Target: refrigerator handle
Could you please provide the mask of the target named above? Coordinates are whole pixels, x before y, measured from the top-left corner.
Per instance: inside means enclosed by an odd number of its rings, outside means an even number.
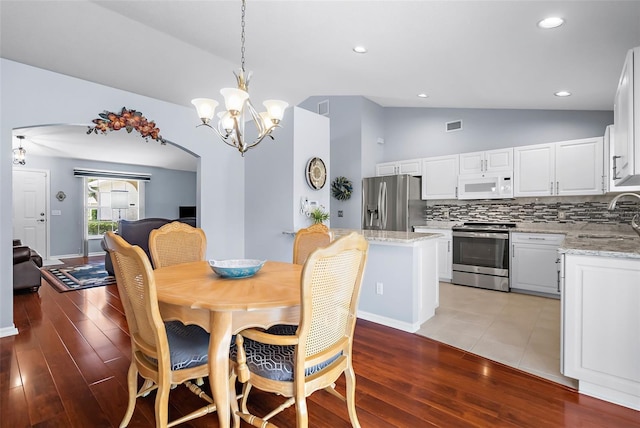
[[[362,190],[362,224],[364,229],[366,225],[367,209],[365,202],[366,201],[365,194],[366,190],[366,186],[363,179]]]
[[[380,187],[379,208],[378,208],[381,221],[381,229],[386,230],[388,204],[387,203],[387,182],[383,181]]]

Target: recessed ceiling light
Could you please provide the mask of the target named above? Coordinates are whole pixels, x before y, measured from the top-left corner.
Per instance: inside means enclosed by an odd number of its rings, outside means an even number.
[[[560,97],[566,97],[571,96],[571,92],[562,90],[564,91],[559,91],[554,93],[555,96]]]
[[[548,17],[538,22],[537,26],[543,29],[549,29],[556,28],[560,26],[564,23],[564,19],[559,17]]]
[[[416,95],[419,97],[422,98],[428,98],[428,95],[424,93],[420,93]]]
[[[363,46],[355,46],[353,49],[354,52],[361,54],[367,53],[367,48]]]

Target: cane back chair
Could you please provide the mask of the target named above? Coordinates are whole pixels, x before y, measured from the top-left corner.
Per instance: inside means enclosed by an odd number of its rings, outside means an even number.
[[[304,229],[300,229],[295,235],[293,247],[293,263],[296,264],[303,265],[311,252],[317,248],[326,246],[332,241],[332,236],[328,228],[324,224],[318,223]]]
[[[324,389],[346,401],[350,420],[353,427],[360,427],[355,409],[355,375],[352,365],[352,345],[356,319],[356,312],[368,250],[368,243],[360,234],[352,233],[310,254],[303,268],[301,280],[301,318],[295,334],[268,330],[248,329],[241,332],[236,336],[237,347],[231,350],[231,359],[235,374],[244,385],[239,415],[242,420],[256,427],[276,427],[269,420],[276,414],[295,403],[297,428],[308,427],[307,397],[317,390]],[[259,417],[248,412],[247,400],[252,387],[281,395],[288,398],[284,403],[266,416]],[[345,373],[346,387],[346,399],[335,390],[335,381]]]
[[[174,221],[166,224],[159,228],[151,231],[149,237],[149,249],[154,267],[159,268],[182,263],[205,260],[206,248],[206,236],[203,230],[178,221]]]
[[[217,410],[212,399],[189,380],[209,376],[208,357],[209,334],[199,326],[192,325],[186,326],[178,321],[164,322],[161,317],[158,305],[154,275],[149,259],[140,247],[130,245],[121,237],[112,232],[106,232],[105,237],[106,245],[112,259],[119,292],[124,309],[131,339],[132,356],[128,374],[128,387],[129,393],[128,406],[120,426],[125,427],[129,424],[135,408],[136,399],[156,389],[155,410],[156,427],[170,427],[207,414]],[[172,386],[182,383],[207,402],[205,406],[168,424],[168,405],[169,393]],[[146,381],[137,392],[137,379],[139,373]]]

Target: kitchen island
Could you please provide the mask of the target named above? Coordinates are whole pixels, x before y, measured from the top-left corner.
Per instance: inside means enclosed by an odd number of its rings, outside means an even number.
[[[439,288],[437,268],[437,239],[441,237],[440,234],[342,229],[330,229],[335,239],[354,231],[363,235],[369,242],[368,260],[364,274],[357,317],[408,332],[416,332],[424,322],[433,317],[439,304]]]

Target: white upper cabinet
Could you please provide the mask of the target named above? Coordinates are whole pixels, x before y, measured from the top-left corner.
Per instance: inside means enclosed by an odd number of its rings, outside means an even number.
[[[627,186],[623,185],[616,187],[613,177],[613,165],[614,145],[613,141],[614,137],[614,125],[609,125],[606,129],[603,142],[604,146],[604,166],[603,173],[606,192],[619,192],[623,191],[628,192],[636,192],[640,191],[640,184]]]
[[[513,148],[507,148],[488,151],[466,153],[460,154],[460,168],[459,172],[461,175],[491,172],[509,172],[513,171]]]
[[[595,195],[604,193],[603,182],[603,137],[568,141],[556,143],[556,195]]]
[[[537,145],[514,147],[514,197],[589,195],[600,194],[604,193],[603,184],[603,137],[598,137]]]
[[[422,200],[439,199],[457,199],[457,189],[459,166],[459,155],[450,155],[444,156],[428,158],[423,159],[422,168]]]
[[[400,161],[381,163],[376,165],[376,175],[381,176],[403,174],[409,174],[415,176],[420,176],[422,173],[422,159],[413,159],[409,160]]]
[[[381,163],[376,165],[376,176],[380,176],[395,175],[397,174],[397,163],[395,162],[389,162],[387,163]]]
[[[628,51],[617,88],[614,101],[614,147],[611,154],[612,170],[615,168],[614,182],[616,186],[640,184],[640,46]]]
[[[542,196],[549,196],[554,194],[553,183],[555,180],[555,148],[553,144],[540,144],[514,148],[514,197]]]

